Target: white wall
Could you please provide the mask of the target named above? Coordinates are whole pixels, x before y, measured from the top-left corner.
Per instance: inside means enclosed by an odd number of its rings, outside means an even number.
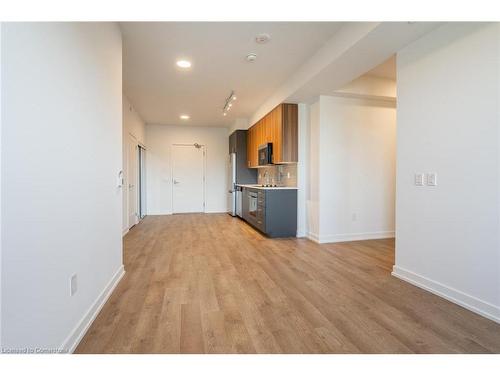
[[[306,214],[307,236],[315,241],[319,241],[320,230],[319,215],[320,204],[319,200],[320,182],[320,109],[319,97],[318,101],[310,105],[309,110],[309,129],[307,133],[309,148],[309,157],[307,162],[308,170],[306,196]]]
[[[298,187],[297,196],[297,237],[306,237],[308,232],[307,213],[308,179],[309,153],[310,155],[308,131],[309,133],[309,106],[304,103],[298,103],[298,156],[297,171],[296,186]]]
[[[335,91],[338,93],[353,94],[368,97],[375,97],[396,98],[397,88],[395,80],[375,76],[363,75],[337,90]]]
[[[148,124],[146,128],[147,156],[147,207],[148,215],[163,214],[172,214],[171,150],[172,144],[191,144],[198,143],[206,146],[206,212],[227,212],[227,176],[228,154],[228,128],[155,125]]]
[[[144,145],[146,144],[146,128],[145,123],[142,119],[140,115],[135,109],[129,99],[123,94],[123,131],[124,135],[130,134],[137,139],[138,142]]]
[[[440,28],[405,48],[397,55],[398,83],[397,220],[396,259],[394,274],[500,322],[500,310],[499,171],[499,74],[500,30],[498,24],[454,23]],[[415,173],[436,172],[438,176],[438,187],[416,187],[413,182]]]
[[[2,109],[3,106],[2,101],[2,89],[1,91],[2,83],[2,75],[3,67],[2,58],[2,32],[3,24],[4,23],[0,22],[0,349],[2,346],[2,283],[1,281],[3,276],[2,275],[2,230],[1,219],[2,199],[1,201],[2,194],[1,173],[1,169],[2,157],[1,159],[2,149],[1,145],[2,141],[2,118],[3,120]]]
[[[146,144],[145,138],[146,126],[144,122],[127,97],[123,94],[123,129],[122,152],[123,168],[125,185],[128,186],[129,179],[127,167],[128,163],[128,145],[131,140],[131,136],[134,138],[136,143],[145,146]],[[122,218],[122,230],[124,234],[129,230],[128,216],[128,189],[124,189],[122,196],[123,203]]]
[[[242,129],[244,130],[248,129],[251,125],[250,123],[249,125],[249,120],[246,118],[236,118],[231,125],[228,130],[228,134],[230,135],[231,134],[236,130]]]
[[[117,186],[117,175],[121,168],[122,108],[122,87],[121,36],[117,25],[108,23],[9,23],[2,26],[2,166],[1,175],[3,199],[2,204],[2,349],[22,348],[43,349],[72,348],[109,290],[122,273],[121,216],[121,191]],[[78,278],[78,292],[71,298],[69,280],[74,273]]]
[[[396,112],[394,103],[379,100],[320,96],[318,102],[311,105],[310,112],[310,190],[308,204],[309,238],[319,242],[330,242],[393,237],[394,233],[395,168]]]

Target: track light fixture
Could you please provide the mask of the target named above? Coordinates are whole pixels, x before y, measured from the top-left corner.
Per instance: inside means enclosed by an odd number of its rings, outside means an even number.
[[[237,99],[236,98],[234,90],[232,90],[229,96],[226,98],[224,106],[222,112],[223,112],[223,116],[226,116],[228,112],[231,108],[233,106],[233,102]]]

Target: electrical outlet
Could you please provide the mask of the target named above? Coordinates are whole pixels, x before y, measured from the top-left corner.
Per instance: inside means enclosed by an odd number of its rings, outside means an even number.
[[[416,186],[424,186],[424,174],[422,173],[417,173],[419,174],[415,174],[414,178],[414,182]]]
[[[75,274],[71,276],[70,281],[70,296],[72,296],[76,294],[77,290],[77,274]]]
[[[430,186],[437,186],[437,173],[427,173],[426,179],[427,181],[427,185]]]

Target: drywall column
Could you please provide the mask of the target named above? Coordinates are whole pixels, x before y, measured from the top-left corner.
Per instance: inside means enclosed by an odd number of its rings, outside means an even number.
[[[308,184],[308,177],[309,151],[309,140],[308,136],[309,132],[309,111],[308,105],[301,103],[298,106],[298,152],[297,175],[297,182],[298,192],[297,196],[298,200],[297,211],[297,237],[307,237],[307,225],[306,204]]]
[[[500,322],[500,299],[499,186],[499,148],[500,28],[499,24],[452,23],[434,31],[400,51],[397,58],[398,114],[396,261],[393,274],[490,318]],[[414,174],[437,173],[437,186],[415,186]]]
[[[36,351],[72,350],[123,273],[121,226],[121,190],[118,186],[118,174],[122,164],[122,49],[120,29],[114,23],[8,23],[2,25],[2,80],[1,84],[2,128],[2,163],[1,178],[3,199],[1,209],[2,253],[2,349],[9,351],[27,350]],[[70,280],[76,274],[76,293],[70,294]]]
[[[386,97],[377,98],[372,95],[366,98],[361,95],[355,98],[321,96],[310,108],[309,145],[310,143],[308,210],[308,235],[312,240],[322,243],[394,237],[395,163],[396,118],[395,99]]]
[[[307,197],[306,202],[307,237],[314,241],[319,242],[320,234],[320,215],[319,211],[320,179],[320,149],[319,145],[320,135],[320,104],[319,97],[317,101],[309,106],[308,127],[307,137],[309,146],[308,169],[307,187],[306,194]]]
[[[1,181],[2,161],[1,157],[2,151],[1,145],[2,143],[2,118],[3,120],[2,111],[2,89],[1,91],[2,83],[2,72],[3,68],[2,59],[2,32],[3,24],[4,23],[0,22],[0,348],[2,348],[2,224],[1,220],[2,200],[1,201],[2,193],[2,179]]]

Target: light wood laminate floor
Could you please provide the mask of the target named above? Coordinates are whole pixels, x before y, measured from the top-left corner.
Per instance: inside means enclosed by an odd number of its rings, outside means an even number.
[[[125,275],[77,348],[76,353],[481,353],[500,352],[500,325],[423,290],[390,276],[394,258],[394,240],[376,240],[320,245],[305,239],[268,239],[238,219],[222,214],[190,214],[147,217],[124,237],[124,255]]]

